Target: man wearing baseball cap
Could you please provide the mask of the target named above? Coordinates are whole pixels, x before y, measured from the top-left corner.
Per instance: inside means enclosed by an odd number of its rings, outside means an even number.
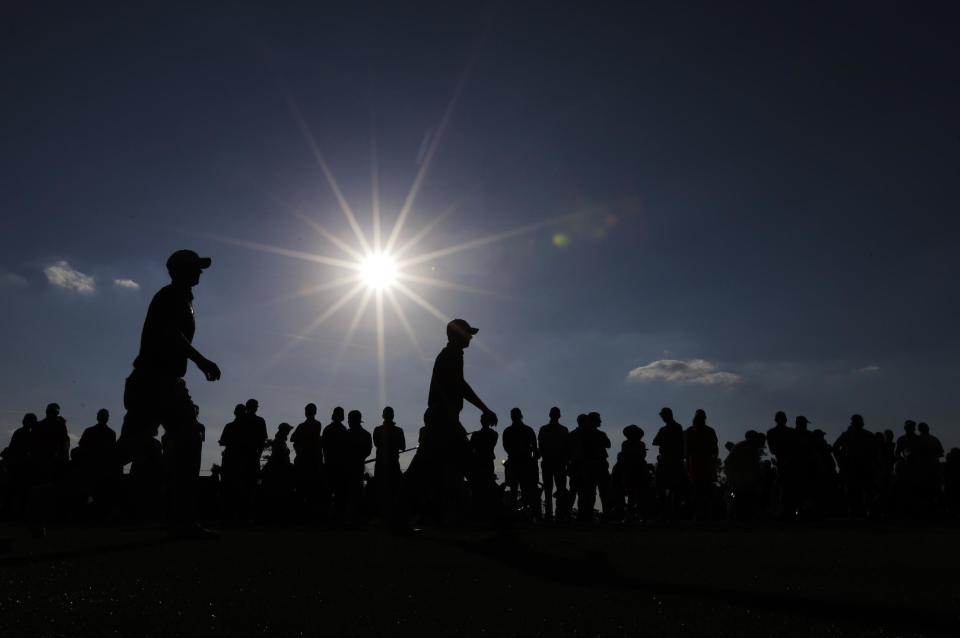
[[[127,411],[121,434],[121,447],[128,456],[135,456],[159,424],[164,428],[163,445],[170,504],[169,522],[172,534],[186,537],[207,538],[215,535],[197,524],[195,504],[197,478],[199,473],[202,435],[196,416],[196,411],[184,380],[189,361],[193,361],[209,382],[216,381],[221,377],[220,368],[192,346],[195,329],[192,288],[198,284],[202,271],[211,265],[211,258],[200,256],[192,250],[178,250],[169,257],[166,264],[172,282],[156,293],[151,302],[144,322],[139,353],[133,364],[134,370],[126,381],[123,401]]]

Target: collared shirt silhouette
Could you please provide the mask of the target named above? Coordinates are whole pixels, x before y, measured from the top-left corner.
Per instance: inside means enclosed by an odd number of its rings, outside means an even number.
[[[502,440],[504,448],[508,456],[506,462],[506,483],[511,492],[511,496],[515,498],[519,487],[523,504],[535,514],[539,514],[539,493],[537,487],[537,460],[539,456],[536,433],[533,428],[522,422],[523,416],[519,408],[512,408],[511,413],[511,424],[504,429]]]

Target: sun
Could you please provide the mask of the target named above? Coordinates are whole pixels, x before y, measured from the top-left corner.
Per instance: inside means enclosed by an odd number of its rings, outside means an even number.
[[[371,290],[382,291],[388,289],[396,282],[398,273],[396,262],[389,254],[381,252],[368,255],[360,264],[360,277],[364,284]]]
[[[456,210],[464,198],[459,199],[411,236],[405,236],[405,226],[428,170],[452,108],[452,102],[431,141],[417,174],[389,232],[382,234],[378,169],[374,144],[371,165],[372,184],[371,233],[367,233],[347,201],[308,127],[297,109],[293,108],[294,115],[313,154],[354,235],[353,241],[337,236],[320,223],[316,215],[294,209],[289,211],[340,251],[338,257],[235,238],[217,236],[213,239],[263,252],[277,254],[340,270],[342,274],[279,298],[275,301],[296,299],[346,287],[346,292],[325,304],[324,310],[276,352],[268,365],[274,365],[325,322],[356,299],[357,305],[332,367],[336,372],[356,331],[372,302],[376,326],[377,371],[380,405],[386,405],[386,348],[385,339],[386,309],[392,310],[392,317],[403,328],[422,362],[428,361],[401,301],[406,300],[445,323],[451,318],[418,292],[417,287],[451,289],[471,293],[491,294],[484,290],[418,272],[426,264],[487,245],[530,233],[584,216],[589,212],[579,212],[547,219],[445,247],[424,251],[415,249],[435,227]]]

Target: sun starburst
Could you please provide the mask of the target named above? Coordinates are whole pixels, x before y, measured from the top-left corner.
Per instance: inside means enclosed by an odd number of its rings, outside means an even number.
[[[311,216],[296,210],[293,214],[341,252],[341,256],[335,257],[233,238],[219,236],[214,239],[253,250],[306,261],[340,270],[341,274],[319,284],[281,297],[278,301],[307,297],[338,288],[348,288],[341,296],[333,301],[298,334],[291,337],[286,345],[273,358],[276,363],[307,338],[325,322],[355,299],[359,299],[335,362],[335,372],[372,301],[376,325],[377,373],[380,405],[386,404],[385,313],[387,304],[421,359],[426,357],[399,296],[444,322],[451,318],[411,286],[442,288],[474,293],[487,291],[434,277],[418,274],[411,269],[416,266],[521,235],[580,216],[580,214],[561,216],[427,252],[415,253],[413,249],[445,219],[456,211],[458,204],[451,206],[410,237],[404,237],[404,228],[429,169],[430,163],[450,116],[451,101],[392,227],[384,240],[382,236],[376,144],[372,144],[371,180],[372,200],[372,236],[367,236],[353,209],[348,203],[313,135],[296,106],[291,104],[292,112],[321,171],[355,237],[355,243],[336,235]],[[481,349],[491,352],[482,343],[477,342]]]

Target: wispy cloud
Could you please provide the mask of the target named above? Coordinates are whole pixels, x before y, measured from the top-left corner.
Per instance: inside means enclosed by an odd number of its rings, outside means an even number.
[[[89,294],[95,292],[96,288],[94,277],[85,274],[71,267],[67,261],[59,261],[45,268],[44,272],[50,284],[65,289],[84,294]]]
[[[137,282],[131,279],[125,278],[119,278],[113,280],[113,285],[116,287],[131,290],[139,290],[140,286]]]
[[[22,276],[15,273],[5,272],[0,272],[0,288],[22,288],[28,285],[27,279]]]
[[[701,359],[683,360],[664,359],[654,361],[646,365],[635,368],[628,373],[627,381],[638,381],[661,380],[670,382],[712,385],[733,385],[741,382],[742,378],[734,373],[719,370],[714,363]]]
[[[875,374],[881,372],[881,367],[876,365],[870,365],[852,370],[852,373],[857,374]]]

